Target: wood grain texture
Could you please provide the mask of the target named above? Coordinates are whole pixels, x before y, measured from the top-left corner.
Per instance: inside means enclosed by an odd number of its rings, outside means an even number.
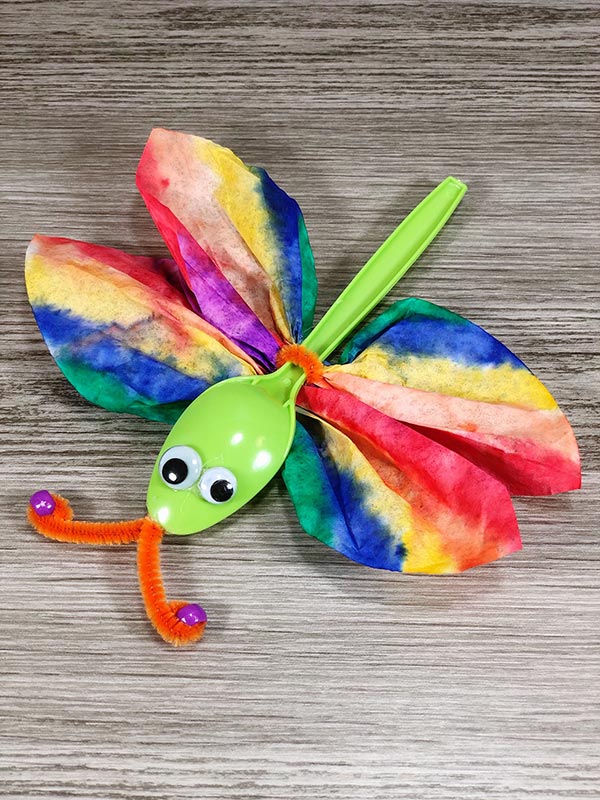
[[[5,798],[323,800],[538,800],[596,798],[600,795],[599,476],[598,418],[599,66],[600,3],[574,0],[401,2],[100,2],[4,2],[0,6],[1,112],[2,457],[0,567],[0,795]],[[392,296],[418,295],[443,304],[488,328],[533,367],[568,413],[581,445],[585,473],[582,493],[516,501],[524,542],[522,553],[456,578],[405,578],[353,565],[302,533],[279,479],[245,511],[213,531],[163,548],[171,595],[200,600],[210,613],[207,634],[198,648],[176,652],[152,635],[138,595],[132,548],[89,549],[46,542],[27,529],[23,511],[30,492],[45,485],[70,497],[80,518],[125,518],[142,513],[146,479],[167,429],[158,424],[97,410],[78,397],[51,362],[30,314],[22,281],[23,252],[33,232],[64,235],[144,253],[163,253],[163,246],[133,186],[135,165],[150,127],[158,125],[195,132],[230,146],[250,163],[262,164],[303,205],[317,261],[322,312],[396,223],[439,179],[453,172],[471,188],[452,222]]]

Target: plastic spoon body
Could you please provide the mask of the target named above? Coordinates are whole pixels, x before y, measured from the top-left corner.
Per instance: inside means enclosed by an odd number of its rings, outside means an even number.
[[[214,385],[192,402],[174,426],[161,449],[149,483],[147,501],[149,515],[169,533],[187,535],[206,529],[229,516],[251,500],[280,469],[291,447],[296,425],[295,399],[305,379],[304,371],[292,364],[287,364],[272,374],[228,379]],[[303,342],[304,346],[324,359],[338,346],[395,285],[438,233],[456,208],[466,190],[466,185],[450,176],[435,188],[404,220],[363,267]]]

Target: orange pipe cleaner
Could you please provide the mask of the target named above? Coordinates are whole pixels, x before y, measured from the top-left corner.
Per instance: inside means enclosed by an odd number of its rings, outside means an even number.
[[[116,545],[129,543],[137,540],[141,530],[143,518],[137,520],[107,523],[101,522],[88,522],[74,521],[72,508],[67,500],[59,495],[51,494],[55,507],[50,515],[40,516],[31,505],[28,506],[27,515],[29,521],[36,531],[48,538],[63,542],[102,545]]]
[[[160,525],[147,518],[143,522],[138,544],[137,556],[140,587],[148,617],[158,632],[164,640],[176,646],[195,642],[202,637],[206,624],[206,620],[189,625],[177,616],[177,612],[188,605],[183,601],[168,602],[161,574],[160,559],[160,545],[164,532]]]
[[[279,349],[276,358],[276,365],[278,368],[289,362],[295,364],[303,369],[308,383],[316,383],[322,378],[324,371],[324,366],[316,354],[300,344],[286,344]]]
[[[72,507],[64,497],[43,491],[37,495],[38,505],[29,504],[27,518],[35,530],[48,538],[64,542],[103,545],[114,545],[138,542],[137,556],[139,581],[142,595],[148,617],[162,638],[171,644],[180,645],[197,641],[202,637],[206,624],[206,615],[200,607],[180,601],[168,603],[160,569],[160,545],[164,532],[160,525],[146,517],[135,520],[109,523],[74,521]],[[183,615],[187,622],[176,615],[182,608],[189,613]]]

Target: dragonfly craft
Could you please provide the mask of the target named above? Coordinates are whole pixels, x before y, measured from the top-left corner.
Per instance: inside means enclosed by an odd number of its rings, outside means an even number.
[[[520,537],[510,495],[548,495],[580,487],[579,451],[569,423],[546,388],[512,352],[478,326],[444,308],[414,297],[398,301],[347,339],[360,322],[409,267],[449,218],[466,187],[449,177],[418,206],[382,246],[313,330],[317,282],[308,236],[299,206],[260,169],[247,166],[228,149],[192,135],[158,129],[151,133],[137,170],[137,186],[173,258],[140,257],[110,248],[62,238],[35,236],[26,253],[26,285],[34,314],[47,346],[65,376],[86,399],[104,408],[175,424],[158,455],[149,483],[146,516],[136,520],[108,523],[75,521],[67,500],[44,490],[32,495],[27,517],[40,534],[62,541],[107,545],[137,542],[140,587],[148,616],[160,635],[175,646],[200,639],[208,617],[198,604],[167,600],[160,569],[160,544],[164,534],[185,535],[204,530],[245,505],[283,465],[283,478],[305,531],[354,561],[376,568],[413,573],[456,573],[519,550]],[[336,364],[324,360],[345,338],[347,342]]]

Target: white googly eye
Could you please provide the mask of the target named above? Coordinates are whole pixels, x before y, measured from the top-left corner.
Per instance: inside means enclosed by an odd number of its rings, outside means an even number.
[[[194,485],[200,476],[202,467],[202,462],[200,457],[194,449],[188,446],[175,446],[168,449],[161,458],[159,464],[159,473],[161,478],[166,485],[176,490],[181,490],[189,488]]]
[[[230,500],[235,494],[237,487],[237,480],[231,471],[223,467],[215,467],[206,470],[203,474],[199,484],[200,491],[204,499],[213,504],[221,504]]]

